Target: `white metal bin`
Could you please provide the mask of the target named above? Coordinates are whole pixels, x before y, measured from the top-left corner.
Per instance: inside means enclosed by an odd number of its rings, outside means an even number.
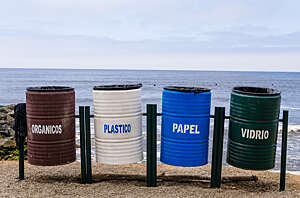
[[[109,164],[120,164],[133,163],[142,161],[143,157],[142,125],[141,98],[141,90],[142,84],[137,84],[133,85],[111,85],[97,86],[93,88],[94,106],[94,118],[96,149],[96,161],[99,162]]]

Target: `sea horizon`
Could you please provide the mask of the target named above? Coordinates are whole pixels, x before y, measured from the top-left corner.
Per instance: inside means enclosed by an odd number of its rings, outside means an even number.
[[[189,69],[136,69],[116,68],[109,69],[105,68],[84,68],[86,69],[80,68],[71,68],[65,67],[67,68],[57,67],[39,67],[41,68],[35,67],[10,67],[0,67],[0,71],[2,69],[11,70],[9,69],[15,70],[19,69],[30,70],[95,70],[114,71],[114,70],[121,71],[186,71],[209,72],[240,72],[263,73],[300,73],[300,72],[292,71],[269,71],[263,70],[259,71],[255,70],[209,70]]]

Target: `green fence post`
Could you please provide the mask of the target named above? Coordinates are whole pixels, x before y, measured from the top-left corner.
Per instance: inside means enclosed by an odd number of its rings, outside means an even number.
[[[221,184],[222,161],[223,149],[224,126],[225,116],[225,107],[215,107],[214,125],[213,144],[212,158],[211,177],[211,182],[210,187],[213,188],[220,188]]]
[[[281,155],[281,162],[280,179],[280,191],[284,191],[285,190],[286,176],[286,165],[287,149],[287,145],[288,127],[288,111],[283,111],[283,117],[282,134],[282,138]]]
[[[91,107],[87,106],[85,108],[85,127],[86,137],[85,135],[86,141],[86,159],[87,183],[90,184],[92,183],[92,175],[91,158],[91,145],[90,128],[90,108]]]
[[[79,108],[79,112],[80,130],[80,144],[81,162],[81,181],[84,185],[86,182],[86,164],[85,147],[85,126],[84,113],[84,108],[85,107],[81,106]]]
[[[218,154],[217,161],[218,159],[217,174],[217,178],[216,183],[218,188],[222,187],[221,186],[221,182],[222,164],[223,148],[224,130],[225,112],[225,107],[221,107],[220,109],[219,124],[219,131],[218,135],[219,135],[218,141],[219,139],[218,148]]]
[[[24,137],[20,137],[19,153],[19,180],[24,180]]]
[[[155,104],[147,104],[147,187],[156,187],[157,185],[157,105]]]

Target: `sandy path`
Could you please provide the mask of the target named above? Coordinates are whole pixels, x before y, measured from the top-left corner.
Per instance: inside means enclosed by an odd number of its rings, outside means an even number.
[[[15,161],[0,161],[0,196],[3,197],[152,197],[215,197],[278,197],[300,197],[300,176],[287,174],[287,187],[285,192],[279,192],[279,174],[265,171],[260,172],[256,171],[246,171],[230,167],[223,167],[223,176],[244,175],[258,175],[258,181],[236,182],[231,182],[223,184],[221,189],[209,189],[209,181],[177,182],[170,182],[162,181],[158,182],[158,187],[152,188],[146,188],[145,181],[139,180],[102,180],[104,173],[106,177],[111,178],[117,174],[127,174],[129,179],[136,175],[142,180],[146,170],[144,164],[136,164],[117,166],[112,166],[95,163],[93,165],[93,178],[95,182],[92,184],[80,184],[80,163],[76,162],[68,165],[51,167],[45,167],[33,166],[25,163],[25,181],[18,181],[18,163]],[[193,168],[188,168],[174,167],[166,165],[160,165],[158,168],[158,174],[171,175],[191,175],[210,176],[210,167],[206,166]]]

